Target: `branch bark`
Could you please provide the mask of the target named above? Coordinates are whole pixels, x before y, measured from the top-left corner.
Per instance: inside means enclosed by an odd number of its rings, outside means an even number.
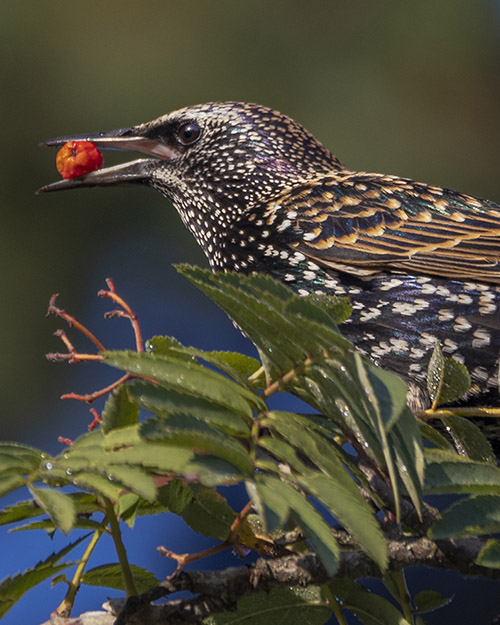
[[[235,567],[219,571],[199,571],[181,572],[172,579],[138,597],[129,597],[115,621],[109,612],[87,613],[77,618],[64,619],[55,615],[43,625],[112,625],[172,625],[194,625],[211,615],[219,612],[236,610],[238,599],[255,592],[268,592],[279,585],[294,586],[318,585],[326,582],[329,578],[319,559],[313,554],[289,556],[272,560],[260,559],[250,567]],[[468,575],[478,575],[500,580],[500,570],[489,570],[473,563],[487,540],[475,537],[459,539],[434,541],[424,537],[387,541],[391,571],[418,564],[441,569],[450,569]],[[337,576],[353,578],[382,577],[382,572],[368,556],[359,550],[342,551]],[[151,603],[181,590],[188,590],[197,596],[188,599],[172,601],[162,605],[155,605]],[[116,601],[119,608],[124,604],[120,601]]]

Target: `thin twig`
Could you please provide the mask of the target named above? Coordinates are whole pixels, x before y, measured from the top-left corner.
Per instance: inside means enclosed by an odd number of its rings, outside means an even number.
[[[70,326],[75,328],[85,335],[97,348],[100,351],[106,351],[104,346],[91,331],[82,324],[76,320],[73,316],[68,314],[65,310],[58,308],[55,304],[58,294],[54,294],[49,301],[49,306],[46,315],[47,316],[52,314],[65,320]]]

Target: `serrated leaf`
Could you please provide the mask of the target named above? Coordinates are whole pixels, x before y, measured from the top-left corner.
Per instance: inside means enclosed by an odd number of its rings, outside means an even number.
[[[136,405],[130,401],[128,394],[128,387],[122,386],[111,393],[106,402],[102,414],[101,428],[105,434],[114,429],[136,424],[139,417],[139,411]]]
[[[88,585],[112,588],[116,590],[126,591],[120,566],[117,562],[116,564],[104,564],[89,570],[84,573],[82,577],[82,583]],[[159,581],[153,573],[141,567],[134,565],[130,565],[136,588],[139,593],[143,593],[159,585]]]
[[[74,486],[84,490],[96,493],[109,499],[114,503],[119,497],[123,490],[123,485],[114,482],[99,474],[86,471],[81,471],[74,476],[71,481]]]
[[[274,499],[283,501],[279,510],[274,503],[274,514],[283,517],[282,508],[285,504],[289,507],[291,516],[303,532],[306,538],[312,543],[313,547],[329,575],[334,575],[338,565],[340,551],[338,545],[327,524],[311,503],[300,493],[287,483],[271,476],[261,475],[256,481],[257,491],[261,499],[264,493],[267,509],[271,505],[270,492],[274,489]],[[269,517],[263,519],[266,529],[269,530]]]
[[[306,588],[295,587],[287,588],[273,588],[270,593],[253,593],[242,598],[238,603],[235,611],[216,614],[204,620],[204,625],[235,625],[241,623],[248,625],[278,624],[295,625],[323,625],[331,616],[331,610],[326,603],[318,587],[310,586]]]
[[[116,516],[127,524],[130,529],[133,529],[139,506],[140,498],[139,496],[133,493],[123,493],[115,504],[114,509]]]
[[[387,432],[388,426],[391,420],[388,414],[383,412],[383,406],[379,403],[379,399],[373,386],[374,382],[377,378],[371,373],[371,367],[365,367],[360,354],[356,353],[355,358],[359,379],[370,404],[371,410],[373,414],[373,426],[378,438],[378,441],[384,457],[391,484],[395,507],[396,519],[399,520],[400,516],[400,490],[394,461],[393,450],[388,443]]]
[[[35,500],[50,518],[56,527],[60,529],[63,533],[67,534],[72,528],[76,519],[76,513],[74,505],[71,499],[66,495],[58,491],[46,488],[36,488],[31,485],[30,490]]]
[[[194,356],[183,351],[184,347],[176,338],[168,336],[154,336],[146,342],[146,349],[148,353],[152,353],[156,355],[164,355],[185,362],[194,362]]]
[[[453,452],[454,448],[450,441],[444,436],[436,429],[427,422],[420,419],[419,418],[418,423],[421,434],[423,438],[432,443],[437,447],[441,449]]]
[[[230,375],[232,371],[237,371],[240,376],[246,378],[253,374],[261,367],[261,363],[256,359],[247,355],[235,352],[227,351],[213,351],[200,356],[204,358],[206,355],[211,356],[217,361],[220,365],[221,369]],[[222,368],[222,362],[227,366],[223,370]]]
[[[439,405],[450,403],[459,399],[469,390],[471,382],[469,373],[466,367],[452,358],[446,357],[443,355],[440,344],[436,343],[428,366],[427,377],[427,387],[429,395],[433,403],[433,408]]]
[[[190,499],[181,512],[182,517],[189,526],[195,531],[207,536],[223,540],[227,538],[231,525],[237,515],[222,495],[212,488],[208,488],[198,484],[189,485]]]
[[[329,314],[335,324],[339,325],[348,319],[352,313],[352,306],[348,297],[331,296],[322,294],[311,294],[304,297],[303,299],[311,302]]]
[[[240,442],[202,421],[187,415],[172,415],[167,418],[156,421],[151,420],[144,423],[141,428],[141,434],[143,438],[152,441],[162,440],[169,444],[173,444],[189,448],[198,455],[209,453],[229,462],[246,474],[250,474],[253,470],[253,466],[246,448]]]
[[[45,519],[40,521],[36,521],[17,527],[10,529],[9,532],[12,533],[26,531],[43,530],[51,535],[58,529],[50,519]],[[94,531],[102,529],[102,524],[90,519],[82,518],[77,518],[72,527],[72,530],[87,530]]]
[[[453,453],[435,449],[425,451],[428,462],[425,475],[425,487],[424,491],[428,494],[459,494],[468,493],[476,495],[483,494],[500,494],[500,469],[491,465],[467,460]]]
[[[500,569],[500,539],[489,539],[486,544],[481,550],[476,560],[476,564],[488,568],[496,569]]]
[[[261,364],[258,360],[242,354],[234,352],[222,351],[206,351],[191,347],[187,347],[182,345],[174,338],[162,336],[163,337],[155,336],[147,342],[147,347],[151,353],[169,356],[173,355],[175,357],[188,362],[197,359],[201,359],[215,366],[241,384],[247,385],[246,378],[260,368]]]
[[[109,462],[116,464],[120,463],[144,466],[159,472],[172,473],[182,475],[190,481],[200,481],[208,486],[233,483],[240,481],[245,477],[234,464],[208,454],[198,456],[189,449],[166,443],[156,442],[146,442],[128,449],[124,449],[114,453]]]
[[[389,432],[400,417],[403,411],[406,407],[407,387],[403,380],[398,376],[392,372],[370,364],[367,369],[371,384],[375,392],[386,431]]]
[[[384,458],[372,423],[373,419],[368,417],[367,406],[368,398],[360,392],[361,382],[358,377],[354,354],[349,354],[341,361],[327,357],[322,363],[314,363],[307,369],[303,375],[298,376],[297,385],[289,390],[324,415],[335,422],[344,432],[351,432],[369,456],[378,464],[383,464]]]
[[[416,419],[406,405],[399,418],[388,434],[388,441],[394,453],[396,467],[400,478],[418,513],[421,514],[421,503],[425,464],[424,457],[424,449],[419,427]]]
[[[61,564],[56,564],[80,543],[88,537],[84,536],[64,547],[61,551],[52,554],[46,560],[38,562],[35,566],[11,577],[6,578],[0,582],[0,617],[4,616],[13,605],[29,590],[35,586],[68,567],[73,566],[74,562],[69,562]]]
[[[185,393],[194,395],[225,406],[250,418],[254,409],[260,410],[265,409],[265,404],[257,394],[214,371],[202,366],[195,362],[186,362],[177,360],[164,356],[158,356],[154,354],[125,351],[120,352],[106,352],[106,358],[105,363],[128,372],[157,380],[159,384],[172,388]]]
[[[490,495],[479,495],[457,501],[444,511],[441,518],[437,520],[429,532],[430,537],[436,539],[466,536],[475,536],[479,534],[489,534],[500,532],[500,496]]]
[[[306,465],[300,460],[294,447],[282,439],[269,436],[261,436],[258,441],[259,448],[263,449],[271,453],[276,458],[271,460],[266,457],[259,457],[256,461],[256,466],[263,469],[279,474],[281,469],[280,463],[284,463],[288,465],[297,472],[302,473],[307,471]]]
[[[83,444],[87,444],[86,439],[91,434],[95,434],[94,444],[101,446],[106,450],[110,450],[133,446],[141,442],[139,431],[140,424],[117,428],[104,434],[101,430],[84,435],[76,440],[70,451],[72,452]],[[89,439],[91,445],[93,439]]]
[[[481,462],[486,462],[495,466],[497,465],[497,460],[487,439],[481,431],[471,420],[459,416],[451,415],[441,419],[447,428],[454,442],[459,454]]]
[[[145,472],[142,468],[123,465],[111,465],[106,473],[107,479],[111,481],[117,481],[132,491],[132,492],[149,501],[155,500],[156,494],[156,489],[152,477]]]
[[[427,613],[448,605],[452,600],[453,597],[445,597],[437,591],[428,589],[418,592],[413,599],[413,603],[415,607],[414,614],[420,614]]]
[[[0,455],[7,454],[14,456],[23,462],[29,463],[33,469],[37,468],[42,461],[49,458],[49,456],[36,448],[18,443],[8,442],[0,442]]]
[[[37,469],[45,462],[51,461],[49,456],[39,451],[29,447],[12,443],[0,443],[0,473],[8,473],[27,474]]]
[[[280,486],[281,482],[279,479],[268,476],[265,478],[259,479],[255,482],[247,481],[246,485],[247,491],[262,521],[265,530],[268,534],[273,532],[284,524],[288,519],[290,511],[288,500],[282,492]]]
[[[0,526],[12,523],[17,523],[41,516],[45,513],[32,499],[26,501],[22,501],[7,507],[0,511]],[[102,509],[97,503],[95,496],[87,493],[72,493],[67,495],[72,501],[77,514],[91,514]]]
[[[346,483],[341,483],[332,476],[311,473],[305,476],[299,476],[297,480],[299,485],[309,494],[324,504],[333,515],[355,539],[363,550],[377,563],[382,571],[386,568],[388,559],[384,536],[370,506],[362,497],[357,487],[351,481],[352,487],[346,488]]]
[[[0,497],[5,495],[12,491],[25,485],[25,481],[23,477],[16,474],[12,475],[6,474],[1,476],[0,477]]]
[[[313,472],[302,463],[290,447],[279,440],[264,437],[259,441],[260,445],[273,452],[277,459],[290,465],[301,473],[296,476],[289,476],[306,492],[321,501],[380,567],[385,568],[387,561],[387,555],[384,538],[374,517],[372,509],[362,497],[358,487],[344,469],[336,451],[334,442],[326,440],[315,432],[307,430],[308,419],[295,414],[273,411],[261,424],[278,431],[298,448],[310,461],[315,463],[325,474]],[[273,511],[273,506],[278,508],[282,517],[287,515],[287,510],[277,502],[272,502],[273,493],[268,493],[269,509],[264,512],[268,515]],[[276,517],[274,528],[284,521]],[[268,518],[266,524],[269,529]]]
[[[250,431],[249,425],[239,413],[201,397],[181,393],[174,389],[166,388],[144,383],[135,383],[128,387],[128,394],[138,406],[153,413],[158,416],[179,415],[190,415],[231,433],[248,436]]]
[[[313,322],[287,308],[295,300],[300,301],[299,297],[281,283],[267,276],[260,275],[248,276],[232,273],[215,273],[183,265],[177,269],[217,304],[233,319],[257,347],[267,370],[276,374],[289,370],[308,355],[324,350],[326,340],[327,346],[332,349],[340,345],[345,348],[351,344],[337,333],[333,323],[328,327],[323,324]]]
[[[192,496],[192,492],[189,487],[183,484],[181,480],[176,479],[158,489],[158,501],[170,511],[177,515],[181,515],[183,511],[190,501]]]
[[[356,614],[357,618],[365,625],[411,625],[403,616],[397,608],[384,598],[367,590],[366,588],[355,582],[346,578],[338,578],[328,583],[328,586],[333,594],[341,603],[343,610],[349,610]]]
[[[339,456],[338,447],[334,441],[327,441],[320,435],[315,432],[310,430],[308,418],[293,413],[281,411],[272,411],[267,413],[267,417],[261,421],[262,425],[271,429],[277,432],[291,443],[320,468],[331,475],[340,475],[344,474],[343,468]]]

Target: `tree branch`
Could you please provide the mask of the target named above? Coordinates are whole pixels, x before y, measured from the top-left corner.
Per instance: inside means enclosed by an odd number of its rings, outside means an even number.
[[[251,567],[235,567],[219,571],[182,571],[174,577],[140,596],[128,598],[114,625],[195,625],[214,613],[235,610],[239,599],[253,592],[268,592],[279,585],[294,586],[318,585],[326,582],[329,578],[319,559],[313,554],[289,556],[272,560],[260,559]],[[387,541],[391,570],[399,570],[405,567],[418,564],[441,569],[451,569],[467,575],[478,575],[500,580],[500,570],[486,569],[473,563],[487,540],[475,537],[460,539],[434,541],[425,537]],[[382,573],[375,563],[364,553],[358,550],[342,551],[337,576],[355,579],[370,577],[381,577]],[[152,602],[181,590],[188,590],[197,596],[188,599],[172,601],[162,605],[153,605]],[[56,617],[43,625],[87,625],[82,616],[77,619],[63,619]],[[93,620],[91,625],[110,625],[109,613],[101,612],[92,615],[102,614],[102,620]]]

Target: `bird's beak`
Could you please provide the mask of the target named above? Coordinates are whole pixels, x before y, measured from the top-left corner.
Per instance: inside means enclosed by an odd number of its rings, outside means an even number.
[[[141,133],[140,127],[117,130],[103,133],[80,135],[74,135],[52,139],[42,142],[40,146],[59,147],[70,141],[90,141],[100,148],[105,149],[136,151],[154,157],[154,159],[139,159],[114,166],[101,169],[80,177],[60,180],[42,187],[35,193],[42,193],[77,188],[108,185],[141,184],[147,183],[152,161],[157,159],[170,160],[177,158],[179,154],[176,150],[159,140],[150,138]]]

